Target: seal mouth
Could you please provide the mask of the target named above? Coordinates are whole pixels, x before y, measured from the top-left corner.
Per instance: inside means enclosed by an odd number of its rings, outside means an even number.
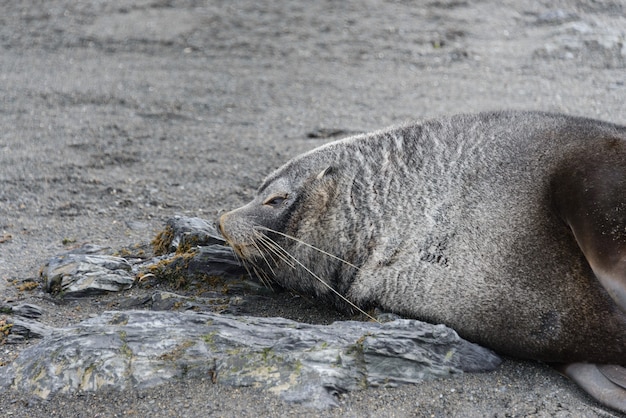
[[[247,249],[254,248],[252,245],[248,244],[236,244],[231,242],[227,240],[227,244],[231,247],[238,257],[243,260],[249,260],[252,258],[249,251],[247,251]]]
[[[250,258],[246,255],[246,251],[245,249],[251,246],[248,244],[239,244],[234,242],[225,232],[220,223],[219,228],[220,232],[224,238],[226,244],[233,249],[233,250],[239,258],[245,259]]]
[[[260,256],[262,257],[263,253],[255,239],[254,235],[246,232],[242,234],[240,230],[238,232],[239,222],[231,222],[230,234],[227,230],[226,226],[230,219],[229,215],[231,212],[221,215],[216,226],[226,242],[226,244],[232,248],[237,256],[241,259],[250,261]]]

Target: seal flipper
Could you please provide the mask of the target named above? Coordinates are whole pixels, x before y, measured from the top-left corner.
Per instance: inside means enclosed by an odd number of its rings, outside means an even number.
[[[554,205],[561,216],[571,229],[577,242],[596,277],[621,310],[626,312],[626,145],[621,141],[612,145],[612,150],[600,149],[601,154],[578,159],[573,166],[564,167],[553,177],[552,188]]]
[[[626,368],[616,365],[601,364],[603,365],[597,365],[597,367],[601,373],[613,383],[620,386],[626,390]]]
[[[588,363],[572,363],[556,368],[575,382],[590,395],[599,402],[604,405],[617,410],[626,414],[626,389],[620,384],[625,382],[626,376],[626,369],[618,366],[603,365],[599,365]],[[622,370],[617,379],[622,383],[615,383],[612,378],[607,377],[601,368],[614,367]]]

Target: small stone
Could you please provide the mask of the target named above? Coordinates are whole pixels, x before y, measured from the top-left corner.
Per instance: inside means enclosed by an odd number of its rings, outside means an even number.
[[[11,313],[15,315],[27,318],[33,319],[38,318],[43,314],[43,310],[39,307],[35,305],[29,304],[20,304],[12,307]]]
[[[198,217],[189,217],[177,216],[167,220],[167,226],[171,228],[173,233],[173,237],[169,248],[174,251],[182,247],[205,246],[216,244],[220,245],[224,245],[225,241],[223,237],[217,231],[213,223]]]
[[[131,265],[124,258],[88,252],[94,248],[83,248],[76,251],[57,256],[49,260],[42,271],[42,276],[45,282],[45,290],[51,293],[60,293],[64,296],[79,297],[118,291],[130,288],[134,282]]]

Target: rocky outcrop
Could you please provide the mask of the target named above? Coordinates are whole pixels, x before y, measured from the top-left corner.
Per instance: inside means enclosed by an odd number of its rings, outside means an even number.
[[[337,322],[330,325],[310,325],[279,318],[263,318],[190,312],[111,311],[68,328],[50,329],[41,342],[24,350],[14,362],[0,369],[0,385],[35,394],[42,398],[48,398],[58,392],[95,391],[106,388],[121,390],[150,387],[174,379],[210,378],[213,383],[234,386],[255,386],[280,395],[283,399],[321,408],[333,405],[338,394],[374,386],[416,383],[426,379],[451,376],[465,371],[472,372],[492,370],[501,360],[489,350],[463,340],[452,330],[442,325],[433,325],[417,321],[400,319],[383,324],[351,321]]]

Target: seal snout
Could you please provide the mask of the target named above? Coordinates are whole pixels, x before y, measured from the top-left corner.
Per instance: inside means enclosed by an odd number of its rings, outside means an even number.
[[[232,212],[228,212],[221,215],[218,220],[217,225],[219,231],[225,240],[227,245],[229,245],[239,256],[244,256],[241,244],[237,243],[237,240],[233,238],[232,219],[229,219]],[[228,230],[227,224],[230,220],[231,223],[230,234],[226,231]],[[237,235],[235,231],[235,238]]]
[[[238,209],[222,214],[217,221],[217,228],[225,240],[227,245],[231,247],[237,254],[240,258],[247,259],[255,257],[260,251],[258,247],[254,242],[255,239],[245,218]]]

